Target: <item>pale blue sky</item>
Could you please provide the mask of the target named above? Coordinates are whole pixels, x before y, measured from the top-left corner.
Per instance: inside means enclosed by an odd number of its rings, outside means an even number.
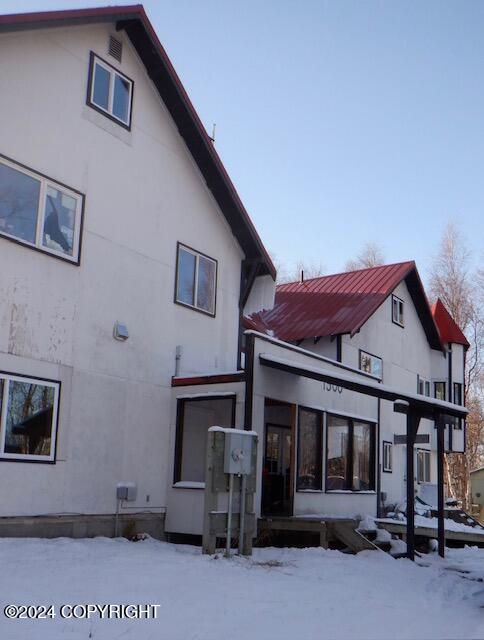
[[[146,0],[144,7],[208,130],[217,122],[216,146],[268,249],[290,267],[298,259],[324,263],[327,272],[339,271],[367,240],[381,244],[388,262],[415,258],[424,278],[444,225],[451,219],[462,228],[477,261],[483,258],[484,206],[484,2],[323,1],[253,0],[179,0],[175,2]],[[87,6],[103,6],[104,2],[27,0],[0,1],[1,13]]]

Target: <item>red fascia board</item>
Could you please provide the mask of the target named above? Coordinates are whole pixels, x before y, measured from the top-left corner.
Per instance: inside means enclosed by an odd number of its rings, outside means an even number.
[[[172,377],[172,387],[193,386],[209,384],[217,384],[239,382],[245,381],[245,372],[239,372],[241,373],[225,374],[217,374],[201,376],[183,377]]]

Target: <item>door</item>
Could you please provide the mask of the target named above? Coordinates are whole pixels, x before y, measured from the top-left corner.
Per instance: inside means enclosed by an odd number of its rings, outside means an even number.
[[[265,450],[263,472],[262,495],[262,511],[264,515],[292,515],[292,501],[291,468],[292,446],[291,427],[266,423]]]

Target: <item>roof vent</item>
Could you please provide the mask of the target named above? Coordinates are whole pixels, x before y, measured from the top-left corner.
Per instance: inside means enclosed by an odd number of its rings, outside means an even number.
[[[121,63],[122,55],[122,42],[114,37],[110,35],[109,42],[109,46],[108,53],[117,60]]]

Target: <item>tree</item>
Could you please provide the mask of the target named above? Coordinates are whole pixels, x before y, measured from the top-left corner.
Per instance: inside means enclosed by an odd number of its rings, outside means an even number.
[[[372,268],[384,264],[385,259],[382,248],[376,243],[372,242],[367,242],[362,248],[356,258],[347,262],[345,266],[345,271],[352,271],[367,268]]]
[[[277,269],[277,284],[300,281],[303,273],[303,280],[319,277],[324,274],[324,266],[321,261],[297,261],[293,268],[289,269],[276,258],[272,255],[271,257]]]
[[[446,473],[448,489],[452,496],[462,501],[464,507],[469,507],[470,497],[469,471],[483,463],[484,423],[484,386],[483,363],[484,325],[483,307],[484,297],[484,277],[482,272],[473,273],[470,264],[471,255],[460,232],[453,224],[448,224],[444,231],[438,251],[430,271],[429,286],[429,293],[432,300],[441,299],[454,319],[468,338],[470,345],[466,358],[465,381],[465,403],[469,411],[466,434],[466,454],[446,454]]]

